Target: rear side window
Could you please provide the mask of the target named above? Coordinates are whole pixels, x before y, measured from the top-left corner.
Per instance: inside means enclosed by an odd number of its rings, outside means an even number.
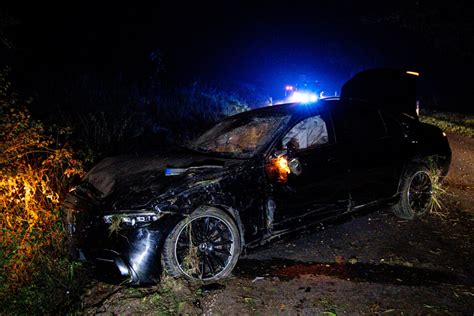
[[[350,103],[348,104],[340,104],[331,108],[331,114],[333,122],[335,128],[336,138],[339,143],[363,143],[373,141],[384,137],[387,135],[385,125],[378,110],[366,107],[359,104]]]

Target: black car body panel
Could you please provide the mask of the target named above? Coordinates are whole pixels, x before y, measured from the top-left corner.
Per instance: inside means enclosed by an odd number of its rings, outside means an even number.
[[[357,100],[362,100],[374,104],[378,104],[379,107],[387,111],[398,113],[404,113],[416,118],[416,84],[418,73],[407,71],[402,71],[395,69],[370,69],[357,74],[343,85],[341,89],[341,98]]]
[[[178,149],[149,157],[125,156],[105,159],[91,170],[80,185],[66,198],[67,220],[71,241],[71,252],[74,257],[91,261],[111,274],[114,279],[125,280],[136,284],[156,281],[160,272],[160,255],[164,240],[175,225],[203,204],[216,207],[228,213],[238,226],[243,250],[258,245],[276,236],[369,206],[393,202],[398,198],[400,177],[406,165],[412,161],[433,157],[444,176],[448,171],[451,153],[447,139],[439,128],[421,123],[409,113],[393,111],[393,107],[385,109],[377,104],[353,99],[326,99],[314,104],[284,104],[243,113],[239,117],[243,119],[275,113],[288,117],[273,133],[267,142],[246,158],[229,157],[218,153],[204,153],[183,149]],[[298,172],[284,173],[284,179],[276,178],[272,163],[281,151],[280,147],[291,130],[311,118],[325,121],[324,142],[316,146],[294,150],[288,142],[286,152],[288,159],[296,159]],[[133,226],[112,230],[110,220],[123,214],[135,221]],[[153,216],[153,221],[143,222],[146,216]]]

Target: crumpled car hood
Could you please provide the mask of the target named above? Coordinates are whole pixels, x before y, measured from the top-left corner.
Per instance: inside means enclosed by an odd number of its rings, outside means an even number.
[[[173,152],[160,155],[140,156],[121,156],[106,158],[90,170],[83,180],[87,182],[100,192],[102,205],[108,208],[106,211],[143,208],[147,206],[151,201],[172,191],[176,194],[190,187],[197,182],[225,175],[235,166],[241,164],[242,160],[218,158],[186,152]],[[181,169],[178,175],[165,175],[166,168]]]

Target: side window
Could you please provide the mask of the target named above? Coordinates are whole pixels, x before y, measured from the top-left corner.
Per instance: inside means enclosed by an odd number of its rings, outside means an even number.
[[[296,124],[283,138],[282,143],[283,148],[287,148],[289,145],[298,150],[319,146],[328,143],[328,132],[326,123],[320,115],[316,115],[305,119]]]
[[[364,105],[351,104],[348,106],[340,106],[334,107],[331,111],[333,121],[338,142],[347,143],[363,143],[379,139],[387,135],[385,124],[378,110],[362,106]]]

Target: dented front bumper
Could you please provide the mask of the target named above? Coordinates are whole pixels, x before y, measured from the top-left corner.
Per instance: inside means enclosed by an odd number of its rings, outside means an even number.
[[[99,278],[111,282],[138,284],[152,283],[158,281],[161,270],[161,250],[165,239],[169,232],[181,218],[181,215],[167,214],[154,222],[134,227],[122,227],[114,230],[110,230],[110,224],[104,222],[102,213],[94,209],[93,203],[78,203],[78,198],[74,196],[75,204],[67,206],[66,226],[68,230],[68,241],[71,258],[92,263],[96,270]],[[78,208],[77,205],[89,205],[89,208]]]

